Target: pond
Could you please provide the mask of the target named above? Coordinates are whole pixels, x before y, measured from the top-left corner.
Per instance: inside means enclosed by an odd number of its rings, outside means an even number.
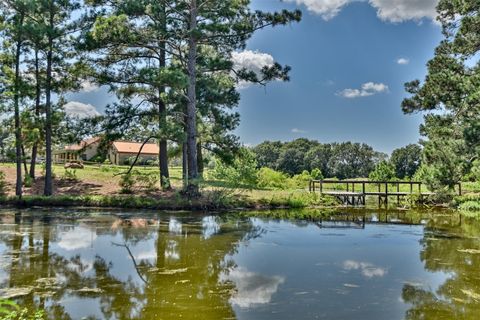
[[[208,215],[188,213],[158,213],[126,211],[102,212],[58,209],[14,210],[0,210],[0,295],[28,308],[45,310],[49,319],[379,319],[478,319],[480,311],[480,223],[450,212],[431,213],[427,212],[358,210],[333,213],[320,220],[308,221],[251,218],[238,214]]]

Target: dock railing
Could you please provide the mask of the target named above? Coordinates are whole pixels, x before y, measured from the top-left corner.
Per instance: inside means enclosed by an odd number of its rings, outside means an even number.
[[[383,198],[385,203],[388,203],[388,197],[392,196],[397,197],[398,203],[401,197],[407,196],[413,194],[417,194],[424,196],[434,195],[435,193],[427,190],[420,181],[382,181],[360,180],[311,180],[309,186],[309,191],[334,196],[349,204],[365,204],[365,196],[379,196],[379,204]],[[455,188],[455,192],[462,196],[462,188],[461,183],[457,183]]]

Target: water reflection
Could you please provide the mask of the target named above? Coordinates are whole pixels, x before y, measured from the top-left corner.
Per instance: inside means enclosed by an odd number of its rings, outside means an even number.
[[[71,220],[50,217],[46,214],[34,214],[29,212],[4,213],[0,217],[2,224],[0,238],[2,259],[0,285],[2,296],[16,298],[23,305],[36,308],[45,309],[51,319],[66,319],[88,317],[95,319],[167,319],[180,317],[221,319],[236,317],[228,301],[233,291],[232,283],[219,280],[220,274],[230,267],[230,262],[223,259],[228,254],[234,254],[237,244],[249,231],[251,224],[248,220],[237,221],[234,232],[222,232],[232,228],[232,222],[209,219],[205,221],[216,222],[216,227],[207,228],[196,218],[178,218],[162,217],[158,220],[141,218],[124,219],[113,216],[102,216],[98,218],[82,218]]]
[[[230,298],[230,302],[234,305],[244,308],[248,308],[260,304],[266,304],[271,302],[272,296],[278,289],[279,285],[285,282],[285,278],[281,276],[267,276],[257,273],[251,272],[243,268],[237,268],[230,271],[228,274],[221,277],[222,281],[232,281],[235,285],[236,289],[236,293]]]
[[[476,319],[480,311],[480,223],[461,219],[459,215],[416,212],[365,212],[351,211],[333,215],[324,215],[323,220],[287,222],[281,219],[282,212],[276,219],[246,219],[236,215],[212,216],[135,213],[104,214],[73,212],[60,216],[56,212],[24,211],[0,211],[0,296],[13,298],[23,305],[46,310],[50,319],[297,319],[301,318],[370,319]]]

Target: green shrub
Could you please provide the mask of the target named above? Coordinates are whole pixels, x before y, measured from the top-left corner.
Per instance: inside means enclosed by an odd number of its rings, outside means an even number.
[[[262,188],[275,189],[286,189],[288,186],[288,179],[289,179],[287,175],[281,172],[265,167],[263,167],[258,171],[257,176],[258,181],[257,185]]]
[[[5,320],[41,320],[46,319],[44,312],[39,310],[35,311],[31,311],[26,308],[21,309],[15,302],[3,299],[0,299],[0,319]]]
[[[135,184],[135,180],[132,175],[131,173],[127,174],[122,175],[120,180],[119,184],[121,188],[120,192],[124,194],[129,194],[133,193],[133,189]]]
[[[159,178],[158,174],[154,171],[155,172],[147,172],[143,173],[138,171],[134,171],[133,173],[134,179],[134,184],[136,184],[144,188],[148,191],[153,191],[157,190],[158,182],[159,182]]]
[[[312,170],[310,174],[312,178],[312,179],[317,180],[323,180],[324,178],[322,173],[320,169],[319,168],[316,168],[312,169]]]
[[[467,201],[459,205],[459,209],[463,211],[469,211],[476,212],[476,211],[480,212],[480,201]]]
[[[26,175],[24,178],[24,187],[27,187],[28,188],[32,186],[33,182],[33,180],[30,175]]]
[[[396,176],[395,169],[394,165],[386,161],[381,161],[369,175],[369,180],[376,181],[390,181],[395,180]]]
[[[471,170],[471,174],[473,177],[474,181],[480,181],[480,159],[479,161],[478,159],[473,162]]]
[[[62,178],[66,180],[77,181],[78,181],[78,178],[76,174],[76,170],[74,169],[70,169],[66,168],[64,174]]]
[[[226,182],[230,185],[240,187],[240,186],[251,187],[255,187],[257,184],[257,163],[253,152],[246,148],[241,148],[238,155],[230,165],[218,159],[216,160],[214,169],[210,173],[211,177]]]
[[[7,185],[5,180],[5,176],[4,172],[0,171],[0,196],[3,195],[5,195],[7,191]]]
[[[288,184],[290,188],[306,188],[311,180],[314,178],[312,176],[308,171],[304,170],[301,174],[295,175],[292,178],[288,179]]]

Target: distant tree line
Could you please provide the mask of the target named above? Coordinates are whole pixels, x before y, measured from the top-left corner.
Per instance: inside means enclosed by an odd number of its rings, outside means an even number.
[[[412,178],[421,164],[422,150],[419,145],[413,144],[394,150],[390,158],[384,153],[376,151],[370,146],[366,144],[349,142],[337,143],[327,143],[323,144],[317,141],[301,138],[290,142],[272,141],[266,141],[256,146],[252,149],[255,154],[258,168],[266,167],[286,173],[292,176],[306,171],[310,172],[316,169],[320,169],[323,177],[344,179],[351,178],[367,177],[382,163],[387,163],[392,168],[394,176],[399,179]]]

